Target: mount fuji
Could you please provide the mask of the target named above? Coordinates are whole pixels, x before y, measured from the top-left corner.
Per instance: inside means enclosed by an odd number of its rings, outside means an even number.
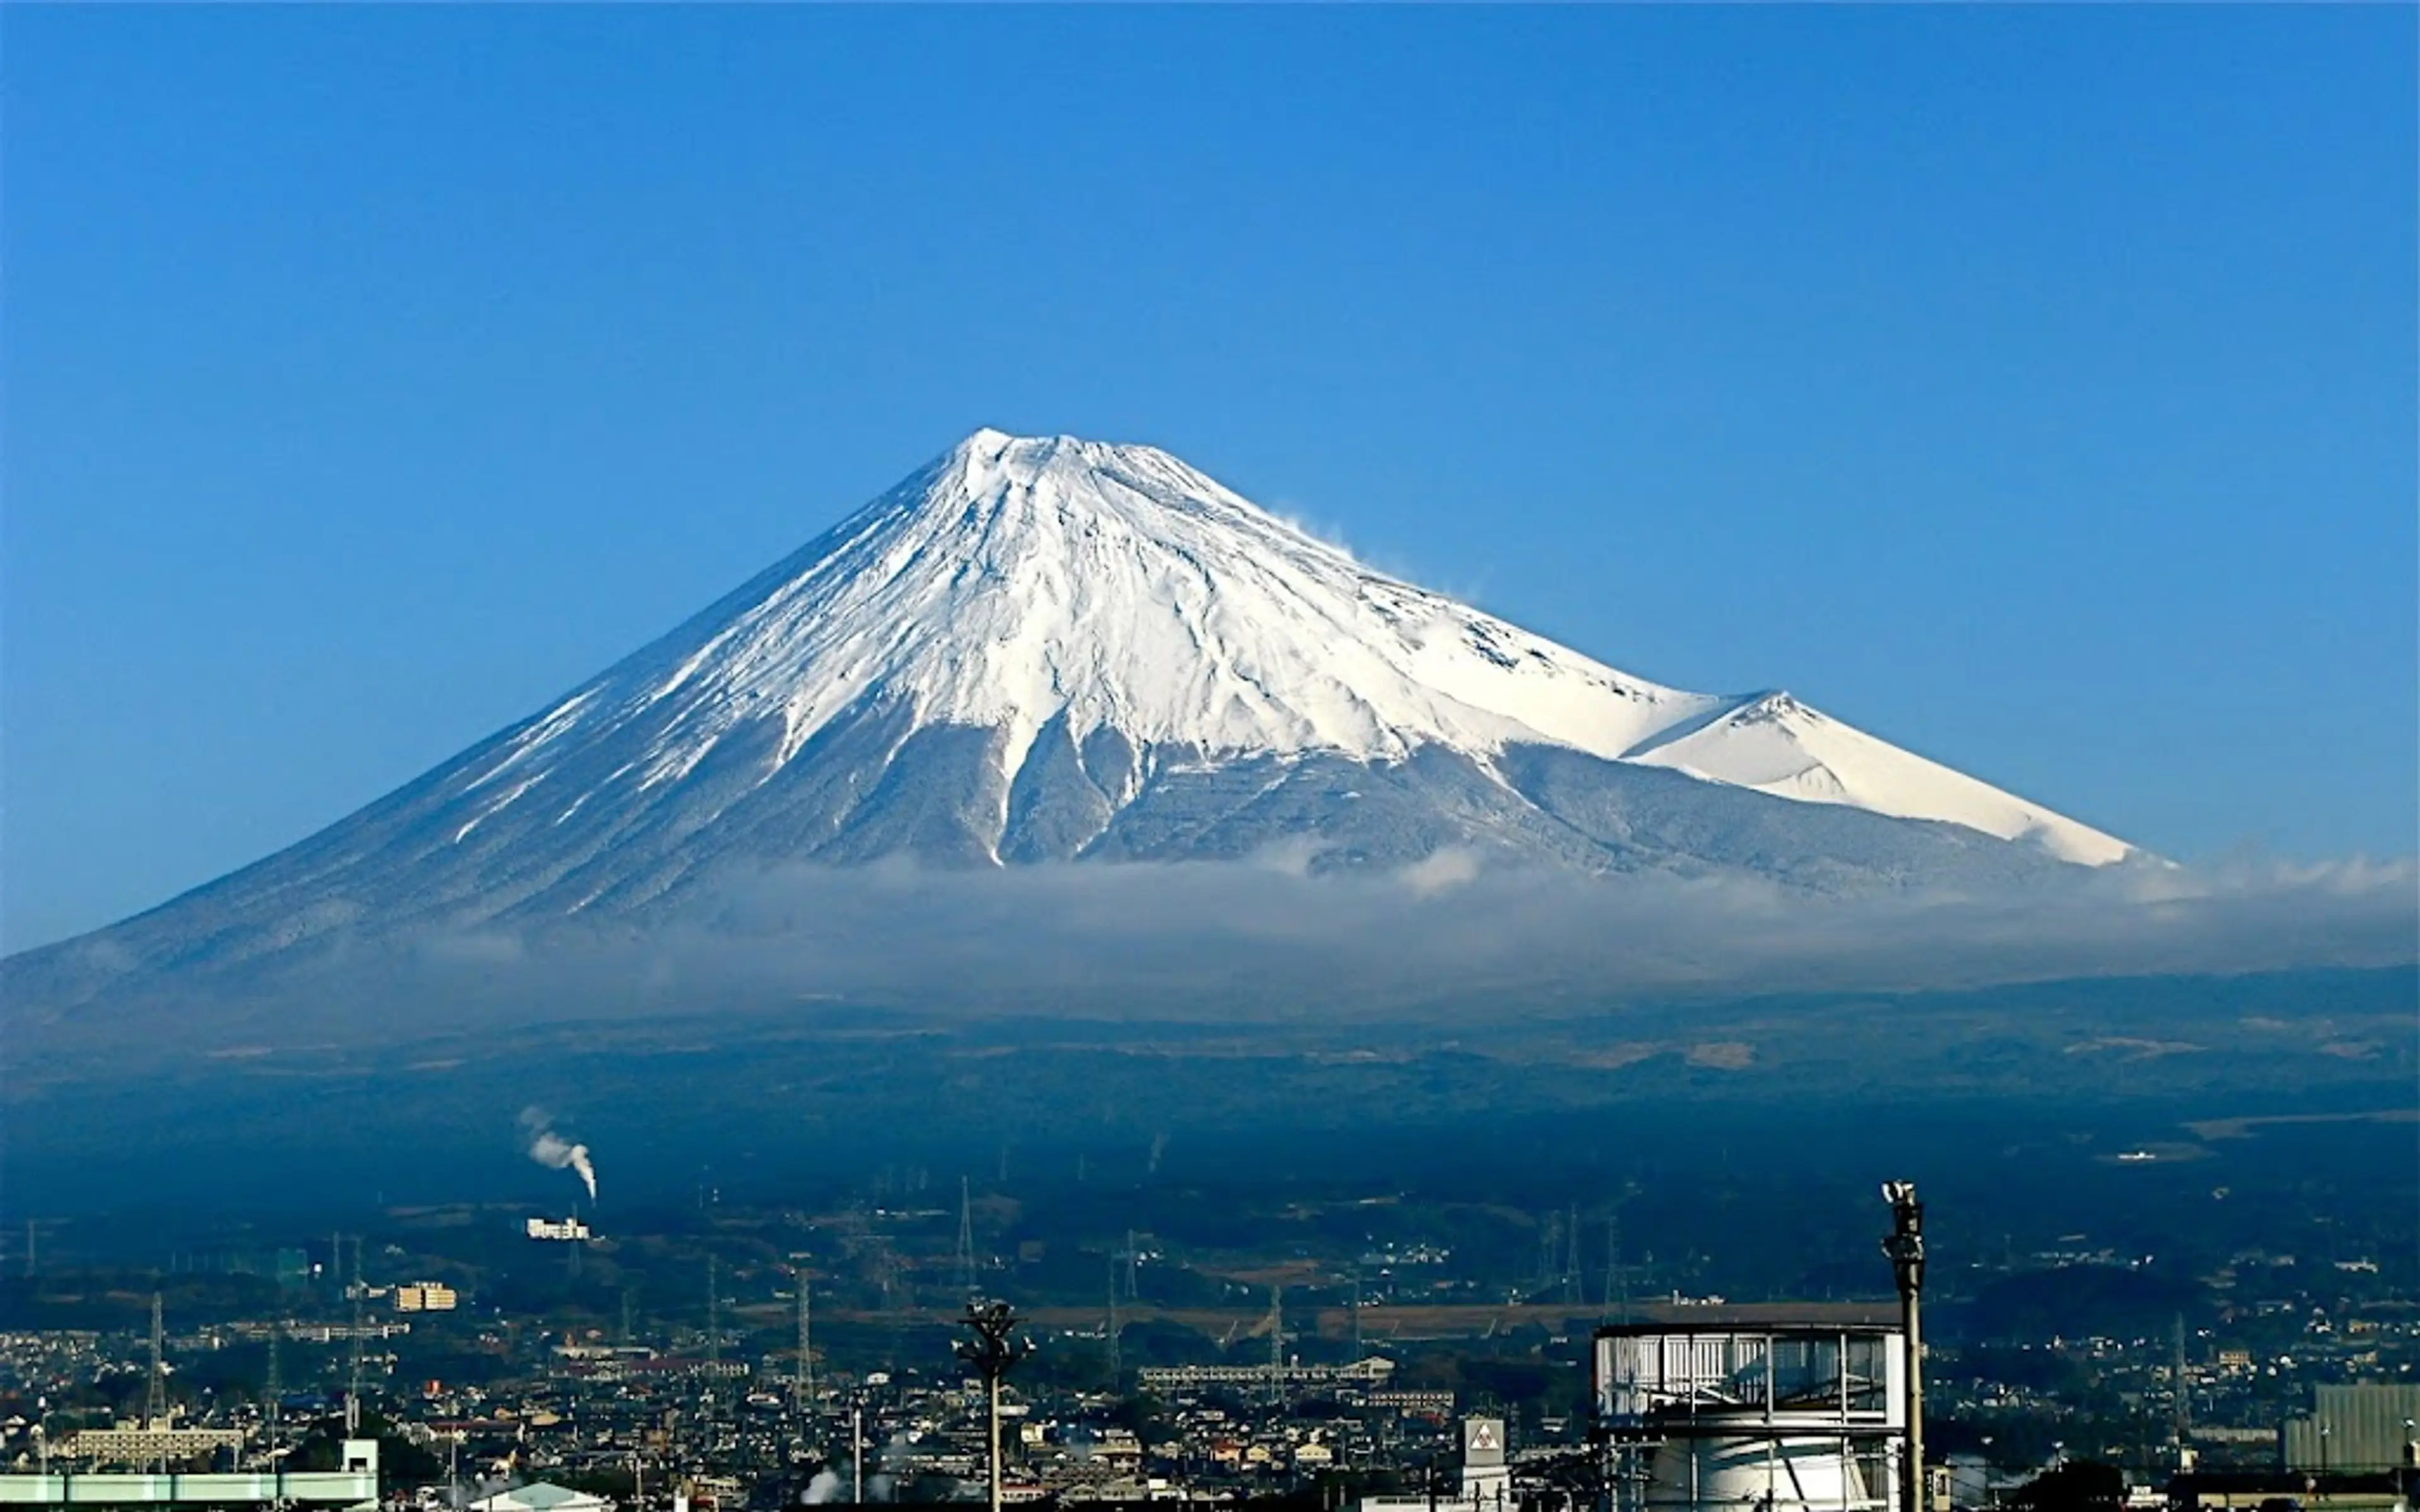
[[[1233,858],[1292,846],[1312,870],[1393,869],[1449,853],[1476,863],[1700,875],[1745,872],[1818,892],[2004,880],[2120,863],[2135,853],[2122,841],[1854,730],[1781,691],[1732,696],[1680,691],[1617,670],[1460,603],[1374,571],[1156,448],[979,431],[790,557],[551,705],[302,842],[119,925],[14,959],[14,987],[72,1001],[132,975],[266,960],[333,940],[409,931],[703,917],[749,875],[795,862],[844,866],[894,856],[954,869]]]

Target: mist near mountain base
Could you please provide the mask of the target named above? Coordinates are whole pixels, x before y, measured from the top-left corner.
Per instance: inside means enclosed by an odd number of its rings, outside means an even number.
[[[1309,847],[1280,847],[1237,862],[1034,866],[996,872],[935,871],[901,859],[853,869],[805,866],[768,870],[724,892],[692,922],[638,934],[551,928],[526,934],[493,929],[424,936],[416,949],[424,971],[474,979],[490,991],[570,992],[595,1008],[640,998],[654,1006],[814,997],[1100,1016],[1199,1012],[1229,1018],[1403,1014],[1482,995],[1498,1012],[1652,993],[1738,993],[1787,988],[1907,990],[2076,977],[2392,964],[2420,956],[2420,874],[2411,863],[2241,864],[2207,871],[2154,866],[2081,872],[1994,892],[1924,889],[1823,897],[1753,877],[1628,874],[1581,880],[1538,868],[1493,868],[1476,852],[1447,850],[1386,872],[1316,871]]]

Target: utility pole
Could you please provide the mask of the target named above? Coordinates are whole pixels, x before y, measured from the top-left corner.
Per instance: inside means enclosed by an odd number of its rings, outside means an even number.
[[[1882,1245],[1891,1262],[1900,1302],[1905,1360],[1906,1472],[1901,1489],[1902,1512],[1927,1512],[1923,1431],[1922,1346],[1920,1329],[1920,1301],[1926,1257],[1922,1232],[1923,1207],[1911,1181],[1896,1180],[1884,1183],[1883,1194],[1893,1211],[1894,1230]]]
[[[989,1512],[1001,1512],[1002,1501],[1002,1466],[1001,1430],[1001,1386],[1007,1372],[1032,1350],[1029,1342],[1014,1335],[1018,1321],[1009,1304],[1001,1302],[982,1303],[970,1301],[961,1323],[974,1335],[954,1347],[958,1357],[975,1367],[985,1384],[988,1409],[989,1473]]]

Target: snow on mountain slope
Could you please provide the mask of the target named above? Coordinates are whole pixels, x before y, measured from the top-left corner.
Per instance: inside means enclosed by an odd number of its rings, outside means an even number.
[[[1609,759],[1637,759],[1787,797],[1843,803],[1895,816],[1948,820],[2005,838],[2040,832],[2066,859],[2105,861],[2125,854],[2121,844],[1807,712],[1824,743],[1821,779],[1782,780],[1819,759],[1761,761],[1754,714],[1734,699],[1674,690],[1617,671],[1456,602],[1371,571],[1157,449],[983,431],[668,639],[610,671],[511,737],[472,785],[495,794],[467,824],[521,801],[576,809],[598,795],[548,780],[566,753],[641,724],[651,738],[603,784],[640,795],[685,776],[744,726],[777,720],[781,733],[760,765],[768,779],[840,717],[871,702],[903,709],[910,726],[995,730],[1004,798],[1045,726],[1060,721],[1075,747],[1108,730],[1135,750],[1187,748],[1205,760],[1318,752],[1388,763],[1432,745],[1483,758],[1511,745],[1543,742]],[[1686,745],[1657,747],[1658,738],[1685,726],[1699,731]]]
[[[2063,860],[2096,866],[2123,859],[2131,850],[2124,842],[1832,719],[1779,691],[1746,699],[1711,717],[1675,725],[1627,752],[1623,759],[1800,801],[1848,805],[1882,814],[1948,821],[2006,839],[2034,841]]]
[[[1187,746],[1208,757],[1328,751],[1359,760],[1399,760],[1425,744],[1475,752],[1537,740],[1612,758],[1677,720],[1719,709],[1727,702],[1637,680],[1451,600],[1375,574],[1156,449],[984,431],[658,646],[602,674],[515,737],[484,778],[517,801],[555,753],[638,718],[664,721],[641,767],[641,788],[680,778],[743,723],[777,718],[783,732],[765,771],[768,778],[844,712],[871,698],[908,708],[915,724],[1003,731],[1002,769],[1013,780],[1043,725],[1063,717],[1075,743],[1109,728],[1139,748]]]

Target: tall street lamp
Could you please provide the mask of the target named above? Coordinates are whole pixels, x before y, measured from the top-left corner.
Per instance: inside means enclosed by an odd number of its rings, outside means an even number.
[[[1892,1265],[1900,1304],[1903,1335],[1907,1465],[1901,1494],[1902,1512],[1925,1512],[1927,1501],[1924,1483],[1922,1367],[1919,1307],[1925,1263],[1922,1226],[1923,1209],[1912,1181],[1896,1180],[1884,1183],[1882,1193],[1892,1211],[1895,1229],[1881,1244]]]

